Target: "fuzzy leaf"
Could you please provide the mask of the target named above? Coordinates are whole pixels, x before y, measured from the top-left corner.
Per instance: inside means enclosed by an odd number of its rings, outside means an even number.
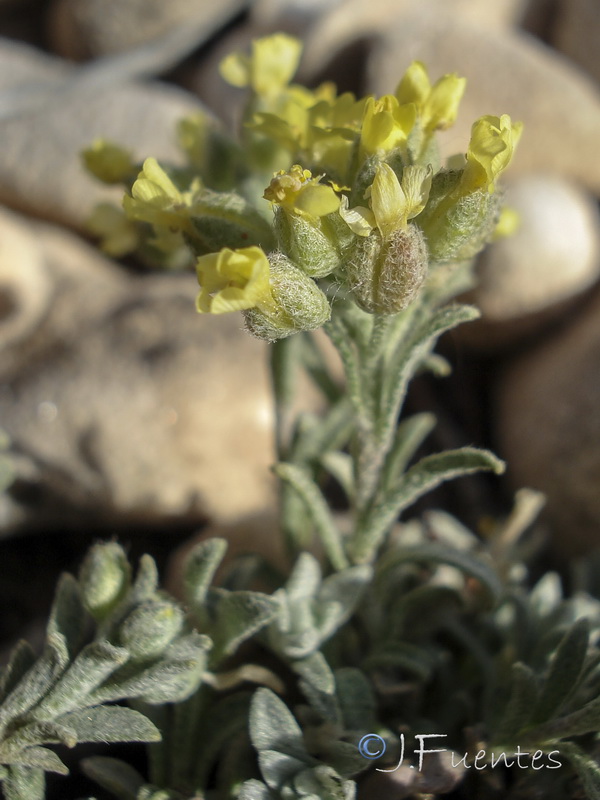
[[[525,664],[518,662],[512,665],[512,681],[510,697],[499,725],[494,735],[494,739],[497,743],[502,744],[513,741],[515,736],[525,727],[531,718],[538,694],[538,683],[534,672]]]
[[[59,714],[63,714],[78,707],[82,702],[86,704],[86,700],[89,694],[99,686],[114,672],[127,661],[128,653],[126,649],[112,645],[108,642],[100,641],[91,643],[84,648],[67,671],[63,674],[58,682],[35,710],[34,715],[38,720],[52,719]]]
[[[59,634],[63,636],[71,658],[77,653],[81,646],[88,617],[82,599],[79,584],[71,574],[62,574],[56,592],[47,628],[48,635]]]
[[[266,625],[276,616],[279,610],[279,604],[276,599],[257,592],[245,591],[230,592],[222,589],[213,589],[209,595],[209,603],[214,605],[214,612],[211,616],[211,622],[206,631],[213,641],[213,650],[211,654],[211,663],[218,663],[226,656],[232,654],[240,644]]]
[[[2,787],[5,800],[44,800],[45,796],[45,779],[44,770],[37,768],[31,768],[19,765],[13,765],[8,770],[8,776],[4,778]]]
[[[447,564],[478,580],[486,591],[492,603],[497,603],[503,594],[503,585],[493,569],[481,559],[467,552],[460,551],[436,542],[427,542],[422,544],[400,547],[383,557],[380,562],[378,579],[382,579],[392,570],[405,563],[414,562],[420,562],[436,564]]]
[[[34,652],[30,645],[25,641],[21,640],[14,648],[11,653],[8,663],[3,669],[0,684],[0,702],[3,702],[7,695],[14,689],[25,674],[33,665],[36,659]]]
[[[293,661],[291,665],[293,671],[301,677],[303,682],[319,692],[331,695],[335,692],[335,681],[334,676],[323,654],[317,651],[313,653],[305,658]]]
[[[571,742],[562,742],[560,752],[568,758],[581,781],[587,796],[588,800],[600,800],[600,766],[577,745]]]
[[[159,577],[155,561],[151,556],[145,554],[141,557],[135,580],[128,599],[130,600],[131,604],[135,604],[154,599],[158,589]]]
[[[266,751],[275,751],[282,754],[293,756],[301,760],[305,760],[307,756],[303,741],[303,737],[301,729],[295,718],[284,702],[267,688],[257,689],[252,701],[250,713],[250,735],[253,745],[259,753]]]
[[[43,654],[31,667],[7,697],[0,708],[0,730],[12,719],[25,713],[38,703],[51,688],[59,674],[64,670],[64,654],[61,648],[56,646],[52,640],[60,638],[56,636],[49,641]]]
[[[46,771],[55,772],[64,775],[68,774],[68,769],[57,755],[52,751],[44,747],[33,746],[24,749],[11,756],[11,764],[17,764],[29,767],[40,768]]]
[[[118,759],[106,757],[97,756],[85,759],[81,763],[83,772],[102,787],[113,794],[120,800],[137,800],[138,792],[144,783],[142,776],[130,765]]]
[[[9,763],[13,756],[28,747],[44,744],[61,744],[72,748],[77,742],[74,732],[63,723],[49,722],[32,722],[19,728],[2,742],[0,749],[0,760],[5,757]]]
[[[427,456],[419,461],[401,477],[395,488],[391,489],[369,515],[358,538],[352,547],[355,562],[367,560],[378,547],[400,513],[423,495],[448,480],[464,476],[470,473],[489,469],[499,475],[504,471],[504,464],[489,451],[466,447]]]
[[[240,792],[238,800],[274,800],[274,796],[266,785],[260,781],[253,779],[243,782]]]
[[[429,413],[420,413],[403,420],[398,426],[393,445],[386,459],[384,475],[385,486],[389,488],[395,484],[411,459],[424,440],[434,428],[436,423],[435,416]]]
[[[339,570],[349,565],[344,552],[340,534],[327,503],[320,489],[310,476],[307,471],[293,464],[287,463],[281,463],[275,466],[275,473],[283,480],[290,484],[303,500],[321,540],[326,553],[333,567]]]
[[[337,451],[331,451],[323,454],[319,460],[322,465],[335,479],[340,485],[344,491],[348,499],[352,499],[354,495],[354,485],[353,464],[351,456],[349,454]]]
[[[60,717],[60,723],[73,730],[77,737],[78,742],[142,742],[161,741],[160,733],[154,724],[142,714],[129,708],[118,706],[96,706],[75,711]]]
[[[285,594],[291,599],[296,600],[315,597],[321,584],[322,574],[320,566],[316,558],[311,554],[303,551],[297,559],[290,575],[285,585]]]
[[[212,538],[196,545],[186,559],[184,571],[184,589],[187,602],[194,608],[199,608],[204,604],[207,591],[216,570],[224,557],[227,547],[227,543],[224,539]]]
[[[600,728],[600,696],[568,715],[550,720],[528,730],[527,735],[533,741],[555,741],[564,738],[583,735],[588,733],[597,732]]]
[[[268,786],[273,789],[280,790],[287,784],[289,784],[298,773],[305,769],[310,760],[308,757],[300,758],[278,751],[268,749],[259,751],[258,758],[261,773]]]
[[[556,715],[567,698],[576,687],[584,666],[589,642],[589,623],[587,619],[579,619],[564,636],[552,660],[547,678],[532,717],[532,722],[537,723],[545,721]]]
[[[376,701],[371,681],[367,677],[361,670],[350,667],[335,670],[336,692],[342,717],[343,728],[347,730],[370,730],[374,728],[375,720]]]

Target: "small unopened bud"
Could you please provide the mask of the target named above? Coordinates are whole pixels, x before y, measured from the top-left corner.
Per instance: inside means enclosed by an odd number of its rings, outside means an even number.
[[[376,229],[367,237],[358,239],[349,259],[346,275],[348,284],[358,305],[369,313],[393,314],[403,310],[413,301],[426,277],[428,261],[427,248],[421,231],[413,223],[398,229],[385,241]]]
[[[100,620],[106,617],[120,601],[126,593],[130,583],[131,569],[123,549],[117,543],[103,543],[92,547],[82,565],[79,578],[84,602],[87,608],[96,620]]]
[[[431,261],[445,262],[470,259],[477,255],[492,238],[499,218],[502,197],[497,193],[490,193],[486,187],[461,196],[459,189],[462,172],[458,171],[439,172],[434,179],[427,206],[416,220],[426,236]]]
[[[335,245],[336,241],[326,224],[326,218],[320,219],[298,214],[283,208],[275,208],[274,226],[277,239],[282,250],[298,267],[310,277],[317,278],[327,276],[340,267],[341,260],[339,251]]]
[[[128,649],[132,658],[136,660],[150,658],[160,655],[179,633],[183,625],[183,612],[176,604],[166,601],[148,601],[135,608],[125,619],[119,629],[119,643]]]
[[[273,253],[269,255],[270,271],[270,283],[273,303],[263,305],[244,311],[246,326],[250,333],[261,339],[273,341],[304,330],[313,330],[323,325],[330,318],[330,305],[326,297],[314,281],[298,268],[282,253]]]

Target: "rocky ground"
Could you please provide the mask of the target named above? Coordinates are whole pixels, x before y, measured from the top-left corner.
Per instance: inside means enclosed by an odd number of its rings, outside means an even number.
[[[223,83],[215,69],[222,55],[269,31],[286,30],[306,40],[301,79],[312,84],[330,77],[344,90],[389,92],[412,59],[424,60],[432,76],[454,71],[468,78],[468,87],[457,126],[444,136],[448,155],[467,142],[471,121],[483,113],[508,113],[526,125],[506,186],[506,200],[520,214],[521,226],[515,237],[495,242],[479,260],[480,282],[471,299],[485,312],[482,320],[441,343],[456,372],[443,383],[421,380],[414,385],[409,406],[436,410],[441,420],[433,446],[487,445],[508,460],[506,479],[461,481],[432,498],[476,526],[484,515],[505,512],[517,487],[531,486],[548,497],[541,527],[548,535],[549,563],[589,554],[600,545],[600,239],[598,142],[600,135],[600,4],[595,0],[333,0],[222,0],[217,4],[196,0],[0,0],[0,425],[9,435],[18,480],[0,506],[0,651],[22,635],[35,640],[58,572],[73,567],[94,537],[118,535],[134,554],[150,549],[164,565],[173,549],[206,524],[238,532],[273,506],[271,412],[265,346],[240,332],[240,319],[204,320],[194,311],[195,279],[187,274],[156,274],[103,257],[85,233],[85,221],[96,203],[112,194],[83,173],[78,152],[99,135],[131,147],[138,160],[150,155],[170,161],[181,160],[173,138],[176,119],[204,107],[231,126],[239,118],[240,94]]]

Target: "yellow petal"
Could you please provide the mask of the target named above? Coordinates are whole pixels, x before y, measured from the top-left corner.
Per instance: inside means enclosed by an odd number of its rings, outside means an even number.
[[[396,175],[389,165],[382,162],[378,167],[371,189],[370,197],[371,207],[378,226],[385,240],[406,221],[407,202],[404,192]]]
[[[250,85],[251,77],[251,65],[249,57],[243,53],[235,52],[225,57],[221,62],[219,66],[219,71],[224,80],[235,87],[242,88]]]
[[[419,61],[414,61],[408,68],[400,82],[396,90],[395,95],[400,104],[413,103],[420,108],[429,96],[431,85],[425,65]]]
[[[288,84],[298,67],[302,50],[301,41],[284,33],[280,33],[254,41],[252,47],[252,88],[260,95],[270,94],[279,91]]]
[[[201,286],[201,291],[196,301],[197,309],[200,313],[209,313],[218,314],[247,309],[272,302],[272,298],[269,277],[270,270],[267,256],[259,247],[254,246],[237,250],[225,248],[218,252],[199,257],[196,265],[198,280]]]
[[[410,219],[418,215],[424,208],[428,200],[432,182],[433,172],[431,165],[426,167],[420,166],[408,166],[404,168],[402,176],[401,186],[406,199],[406,218]]]
[[[340,205],[340,200],[331,186],[316,183],[312,183],[301,190],[298,195],[295,205],[296,208],[313,216],[319,217],[336,212]]]
[[[376,225],[374,214],[370,209],[360,206],[350,209],[348,206],[348,199],[346,195],[342,195],[339,211],[340,215],[355,234],[366,238],[372,231]]]
[[[522,123],[512,123],[509,115],[504,114],[500,117],[490,116],[485,116],[476,121],[472,128],[471,138],[467,154],[467,163],[461,180],[462,190],[472,191],[486,186],[491,193],[494,189],[495,180],[510,162],[522,131]]]
[[[423,124],[425,129],[430,132],[437,130],[444,130],[452,126],[456,119],[460,103],[466,87],[466,79],[459,77],[455,74],[449,74],[440,79],[433,87],[423,109]]]

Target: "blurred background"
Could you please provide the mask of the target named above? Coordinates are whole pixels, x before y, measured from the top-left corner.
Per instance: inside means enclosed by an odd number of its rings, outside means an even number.
[[[299,80],[312,86],[333,79],[342,91],[391,93],[412,59],[426,62],[432,81],[450,71],[468,78],[458,124],[443,136],[444,155],[465,151],[472,122],[480,115],[508,113],[526,128],[505,184],[507,204],[518,212],[521,223],[515,236],[495,242],[478,260],[479,285],[470,298],[483,310],[483,319],[440,343],[455,368],[452,378],[416,380],[406,410],[432,409],[440,422],[427,447],[489,446],[509,462],[505,479],[462,479],[427,499],[428,505],[444,506],[476,529],[509,510],[515,490],[525,485],[545,492],[546,505],[538,527],[546,543],[539,567],[559,565],[568,582],[584,568],[593,579],[600,534],[600,243],[598,196],[600,192],[600,3],[596,0],[297,0],[219,0],[0,0],[0,420],[15,479],[0,503],[0,659],[19,636],[39,641],[56,578],[62,569],[75,569],[85,549],[97,538],[119,537],[132,554],[151,551],[165,567],[183,544],[199,531],[224,533],[238,548],[273,549],[275,494],[269,468],[273,455],[266,345],[243,334],[240,317],[207,320],[195,314],[195,276],[151,271],[130,260],[119,262],[100,252],[85,225],[97,202],[121,197],[85,174],[79,153],[99,136],[129,147],[137,161],[151,155],[166,163],[182,163],[175,137],[176,120],[204,108],[234,132],[244,94],[222,82],[217,64],[230,50],[247,48],[254,37],[281,30],[300,36],[306,45]]]

